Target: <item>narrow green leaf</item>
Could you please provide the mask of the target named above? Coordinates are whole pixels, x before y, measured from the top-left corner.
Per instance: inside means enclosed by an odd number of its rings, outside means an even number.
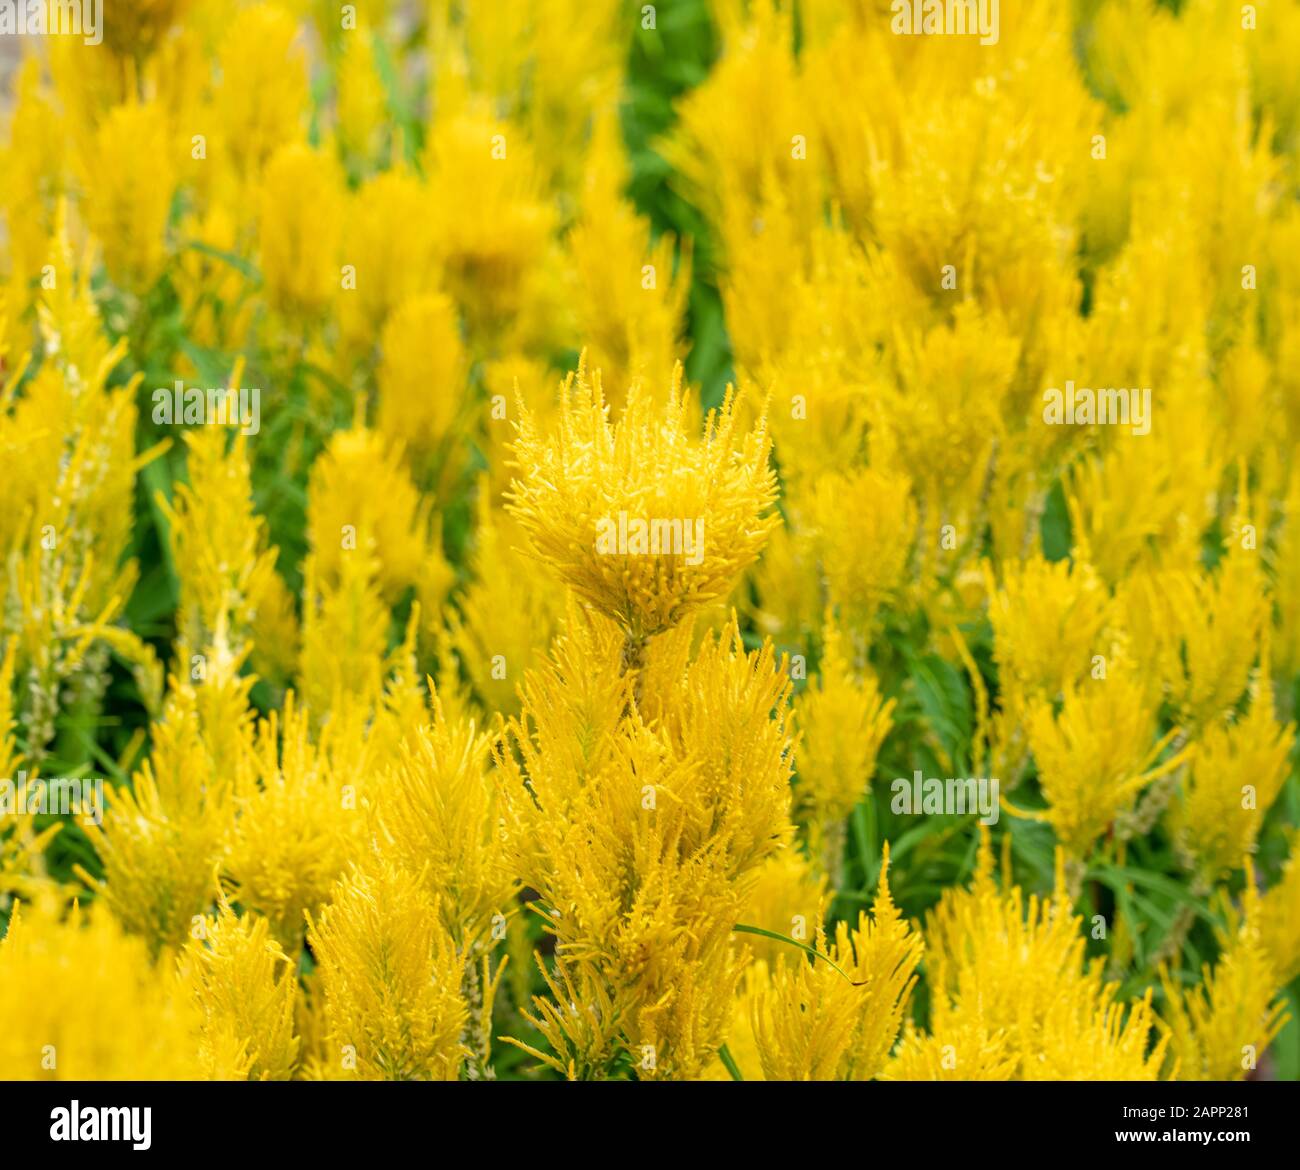
[[[718,1051],[718,1055],[721,1062],[734,1081],[743,1081],[744,1078],[739,1068],[731,1055],[727,1046],[723,1044]]]
[[[746,924],[736,924],[732,926],[735,932],[752,934],[783,942],[800,949],[817,959],[823,961],[853,986],[864,986],[866,981],[854,981],[838,966],[829,958],[814,948],[787,936],[758,927]]]

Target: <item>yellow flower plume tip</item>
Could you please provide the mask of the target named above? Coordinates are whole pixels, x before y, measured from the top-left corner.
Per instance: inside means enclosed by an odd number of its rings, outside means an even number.
[[[629,638],[639,641],[669,629],[708,602],[726,594],[742,570],[754,561],[779,518],[773,513],[777,481],[769,461],[770,443],[765,412],[750,431],[741,433],[737,395],[730,389],[721,408],[709,412],[701,432],[690,392],[683,388],[681,365],[676,366],[668,396],[659,399],[639,381],[632,384],[620,419],[611,423],[599,372],[589,373],[584,357],[563,384],[558,421],[543,435],[524,406],[513,451],[519,475],[508,494],[508,507],[526,533],[530,554],[553,571],[577,595],[617,622]]]
[[[778,958],[770,979],[752,998],[750,1022],[764,1077],[775,1080],[872,1079],[881,1073],[901,1029],[923,951],[922,938],[908,923],[893,902],[888,883],[889,845],[884,846],[878,889],[869,914],[862,909],[855,923],[838,921],[832,937],[818,924],[815,949],[831,962]]]
[[[294,1009],[299,987],[293,963],[269,933],[269,921],[254,914],[237,916],[223,894],[216,917],[204,916],[195,923],[181,961],[181,974],[190,987],[203,1021],[199,1057],[211,1079],[288,1080],[294,1069],[301,1042],[294,1032]]]
[[[464,964],[442,923],[436,901],[425,890],[419,877],[390,864],[377,863],[354,870],[336,884],[332,899],[315,920],[308,914],[308,939],[318,960],[324,990],[328,1037],[332,1056],[346,1073],[368,1079],[455,1080],[466,1051],[460,1037],[467,1021],[467,1009],[460,993]]]

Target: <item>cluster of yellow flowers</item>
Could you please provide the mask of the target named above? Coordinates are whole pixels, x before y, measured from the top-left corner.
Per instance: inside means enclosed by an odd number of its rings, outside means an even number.
[[[50,36],[21,64],[0,141],[0,456],[0,926],[0,986],[40,992],[0,995],[0,1078],[446,1079],[539,1075],[584,1079],[1231,1079],[1253,1074],[1285,1024],[1285,987],[1300,975],[1300,867],[1286,834],[1300,817],[1293,712],[1300,653],[1300,274],[1300,0],[1002,2],[997,36],[899,34],[885,0],[715,0],[695,5],[718,57],[674,101],[651,154],[677,234],[636,209],[624,131],[629,71],[665,54],[664,10],[606,0],[156,1],[108,7],[103,45]],[[713,304],[725,322],[734,388],[690,380]],[[894,807],[889,780],[939,772],[938,802]],[[64,816],[26,801],[58,779],[84,795]],[[993,784],[984,824],[946,799]]]

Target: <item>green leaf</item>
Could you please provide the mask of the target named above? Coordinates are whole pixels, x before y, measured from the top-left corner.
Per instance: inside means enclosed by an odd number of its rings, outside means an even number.
[[[823,961],[853,986],[864,986],[866,981],[854,981],[828,957],[815,949],[790,937],[758,927],[746,924],[735,924],[732,928],[734,932],[752,934],[783,942],[800,949],[817,959]]]
[[[743,1081],[744,1078],[739,1068],[732,1057],[726,1044],[723,1044],[718,1051],[718,1055],[721,1062],[734,1081]]]
[[[1224,925],[1222,918],[1207,907],[1184,886],[1166,876],[1151,872],[1110,865],[1099,865],[1088,870],[1087,877],[1101,881],[1113,889],[1117,883],[1130,883],[1146,887],[1164,895],[1179,904],[1188,906],[1207,923],[1217,929],[1222,929]]]

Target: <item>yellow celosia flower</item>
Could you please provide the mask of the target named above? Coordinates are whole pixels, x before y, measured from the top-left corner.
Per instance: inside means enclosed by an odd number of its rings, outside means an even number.
[[[1259,1057],[1287,1020],[1282,1000],[1274,998],[1280,979],[1260,936],[1260,907],[1251,864],[1246,860],[1247,878],[1240,917],[1233,931],[1221,938],[1223,950],[1215,967],[1204,966],[1201,983],[1186,987],[1175,982],[1167,972],[1161,975],[1165,998],[1164,1016],[1171,1034],[1170,1053],[1177,1062],[1177,1077],[1182,1080],[1241,1080],[1257,1066]]]
[[[624,672],[622,634],[610,621],[575,608],[549,662],[525,681],[523,712],[510,725],[513,752],[498,752],[507,836],[516,874],[542,897],[536,907],[557,939],[557,971],[547,979],[560,1005],[541,999],[533,1019],[554,1050],[553,1056],[529,1049],[564,1074],[578,1079],[606,1073],[623,1050],[641,1077],[695,1077],[708,1068],[728,1029],[740,966],[730,940],[748,875],[788,839],[789,736],[785,706],[788,683],[775,669],[770,649],[744,655],[736,629],[704,642],[692,660],[687,626],[651,642],[640,672]],[[630,705],[641,676],[642,712]],[[577,999],[572,1018],[563,1003]]]
[[[1300,971],[1300,915],[1296,915],[1296,906],[1300,904],[1300,856],[1292,834],[1290,853],[1281,878],[1261,897],[1259,911],[1259,926],[1261,943],[1276,973],[1279,985],[1288,984]]]
[[[40,989],[39,994],[5,996],[0,1003],[0,1076],[15,1080],[198,1080],[205,1072],[199,1057],[199,1020],[169,962],[153,963],[144,941],[125,935],[106,908],[94,904],[87,913],[75,910],[63,921],[52,907],[24,906],[12,916],[0,949],[0,976],[6,987]]]
[[[1221,716],[1239,700],[1247,685],[1249,670],[1258,653],[1259,635],[1266,620],[1268,607],[1258,554],[1234,544],[1214,574],[1175,580],[1168,596],[1168,612],[1184,643],[1184,681],[1176,696],[1189,726],[1200,727]]]
[[[1113,664],[1106,678],[1067,686],[1059,715],[1047,699],[1031,704],[1026,717],[1030,745],[1038,766],[1039,780],[1049,807],[1033,817],[1050,823],[1072,861],[1086,858],[1094,841],[1128,810],[1141,789],[1182,764],[1186,751],[1160,758],[1177,736],[1176,730],[1156,741],[1156,710],[1148,686],[1129,664]]]
[[[364,182],[350,199],[342,229],[340,264],[351,265],[355,272],[355,288],[347,288],[338,303],[339,329],[348,348],[362,355],[371,354],[386,324],[398,308],[430,291],[436,280],[429,227],[423,209],[429,194],[416,176],[404,168],[385,171]],[[432,344],[423,356],[431,365],[430,381],[441,382],[440,375],[457,368],[461,347],[454,314],[449,315],[447,324],[427,340]],[[419,418],[418,406],[429,410],[430,402],[444,402],[445,390],[416,397],[413,386],[403,386],[410,396],[402,405]],[[409,335],[399,336],[407,363],[403,372],[409,373],[410,354],[415,344]],[[386,341],[380,347],[386,355],[392,346]],[[449,354],[441,347],[455,342]],[[394,224],[403,224],[401,232],[394,231]],[[406,433],[421,429],[418,423]]]
[[[1026,136],[1014,137],[1022,116],[1007,86],[977,83],[952,95],[942,84],[925,89],[918,83],[902,110],[902,140],[898,165],[881,168],[875,196],[874,224],[885,249],[897,256],[908,279],[940,302],[946,291],[940,279],[946,265],[954,267],[960,287],[1006,315],[1017,334],[1046,306],[1071,302],[1077,285],[1069,266],[1073,231],[1060,205],[1064,191],[1036,143]],[[932,183],[936,165],[953,178],[943,191]],[[996,347],[982,359],[995,370],[1000,363]],[[986,143],[995,139],[1006,144],[1007,150],[989,151]]]
[[[85,205],[91,229],[101,243],[110,277],[126,290],[144,294],[161,275],[167,256],[164,236],[175,182],[173,149],[170,144],[167,113],[158,104],[133,102],[113,109],[99,126],[90,150],[80,158],[82,183],[95,194]]]
[[[491,99],[495,108],[506,110],[525,128],[552,189],[571,192],[580,171],[592,110],[614,109],[633,11],[615,0],[556,0],[545,12],[521,10],[509,0],[482,0],[471,5],[448,0],[436,0],[431,6],[431,48],[436,60],[448,57],[453,33],[459,33],[458,50],[465,55],[476,91]],[[531,79],[527,87],[518,85],[524,75]]]
[[[796,533],[788,524],[773,528],[759,560],[742,579],[735,604],[750,614],[761,632],[782,644],[803,644],[817,627],[823,614],[824,603],[821,582],[815,568],[817,562],[812,539],[807,532]],[[753,601],[748,586],[757,592],[757,603]]]
[[[873,672],[854,670],[844,635],[832,619],[824,625],[824,640],[818,680],[799,695],[794,705],[794,724],[800,736],[796,759],[796,815],[807,826],[813,846],[819,850],[833,884],[838,885],[843,847],[843,821],[870,789],[878,751],[891,726],[895,701],[883,699]]]
[[[232,16],[217,59],[220,84],[215,90],[214,113],[236,182],[256,181],[276,149],[296,139],[307,106],[308,88],[306,62],[300,47],[294,45],[299,31],[291,15],[275,4],[262,3],[240,8]],[[315,193],[304,191],[299,193],[314,202]]]
[[[220,639],[213,645],[200,685],[174,676],[162,719],[152,726],[153,752],[133,778],[132,785],[114,790],[103,824],[85,827],[105,869],[105,882],[97,884],[102,897],[126,928],[143,936],[153,950],[182,945],[195,920],[212,901],[212,874],[224,852],[234,813],[230,798],[232,775],[238,763],[251,717],[246,704],[252,680],[238,675],[243,656],[227,654]]]
[[[251,626],[253,646],[249,661],[257,675],[274,685],[282,687],[299,659],[300,629],[293,596],[279,574],[268,574]]]
[[[1286,779],[1288,758],[1294,742],[1294,725],[1280,726],[1273,713],[1273,690],[1267,682],[1257,683],[1249,712],[1243,719],[1226,727],[1217,724],[1206,728],[1197,742],[1187,779],[1170,810],[1170,820],[1177,844],[1189,863],[1210,881],[1215,881],[1240,864],[1243,857],[1253,852],[1265,812],[1274,803]]]
[[[255,910],[269,920],[273,935],[294,955],[302,938],[304,911],[317,911],[365,839],[364,784],[374,746],[364,737],[368,710],[335,708],[332,719],[313,742],[307,716],[286,697],[282,718],[276,711],[259,725],[245,767],[237,774],[234,796],[237,815],[222,869],[239,888],[231,895],[246,909]]]
[[[388,447],[380,433],[359,426],[336,433],[312,468],[308,489],[308,533],[315,559],[316,576],[321,586],[334,586],[344,578],[347,561],[374,560],[378,574],[377,581],[385,604],[391,604],[413,585],[427,613],[435,613],[451,582],[451,571],[443,559],[431,513],[431,502],[422,498],[402,464],[399,448]]]
[[[542,436],[525,407],[515,448],[521,475],[510,492],[510,509],[528,536],[533,556],[553,570],[575,593],[615,620],[637,642],[677,625],[689,612],[724,594],[737,574],[754,559],[778,517],[767,514],[776,493],[764,423],[747,435],[738,435],[732,396],[708,418],[703,436],[692,434],[693,411],[678,368],[666,403],[660,404],[650,392],[634,384],[620,421],[611,425],[598,373],[590,378],[583,364],[563,387],[562,413],[556,431]]]
[[[1126,1005],[1115,1001],[1117,984],[1106,984],[1098,991],[1090,981],[1068,981],[1058,996],[1049,1002],[1041,1025],[1041,1050],[1036,1059],[1024,1058],[1020,1066],[1023,1080],[1082,1081],[1152,1081],[1161,1079],[1161,1068],[1169,1041],[1159,1028],[1159,1022],[1151,1005],[1152,992],[1149,988],[1143,998]],[[1153,1032],[1160,1038],[1152,1044]]]
[[[758,959],[746,968],[740,988],[733,1005],[732,1020],[727,1039],[726,1048],[732,1062],[744,1080],[763,1080],[763,1069],[753,1029],[753,1005],[756,998],[764,994],[770,982],[769,960]],[[712,1081],[725,1081],[734,1079],[732,1073],[719,1058],[704,1073],[702,1079]],[[787,946],[776,942],[775,946]]]
[[[926,922],[925,935],[934,1027],[928,1037],[913,1033],[905,1041],[890,1075],[898,1077],[946,1073],[945,1079],[1157,1079],[1163,1057],[1164,1040],[1151,1049],[1151,1032],[1158,1026],[1147,999],[1134,1002],[1126,1010],[1116,999],[1117,985],[1103,983],[1100,962],[1085,966],[1082,920],[1073,914],[1065,887],[1064,858],[1058,850],[1054,893],[1049,898],[1028,897],[1005,877],[1001,893],[993,878],[993,857],[988,830],[981,828],[981,844],[976,871],[969,889],[948,889]]]
[[[344,1069],[338,1053],[334,1052],[328,1034],[329,1025],[325,1013],[320,967],[302,974],[299,980],[299,991],[296,997],[295,1027],[300,1039],[300,1059],[296,1079],[315,1081],[349,1079],[352,1072]]]
[[[1200,413],[1183,407],[1160,414],[1161,425],[1152,424],[1152,433],[1143,437],[1121,436],[1105,453],[1074,465],[1065,483],[1077,556],[1091,564],[1104,580],[1115,584],[1137,568],[1160,566],[1188,571],[1199,564],[1201,530],[1210,519],[1206,505],[1224,463],[1209,423]],[[1142,499],[1142,508],[1132,508],[1130,501]]]
[[[470,684],[485,714],[513,715],[519,708],[518,688],[528,670],[540,664],[559,625],[564,609],[564,590],[547,579],[530,576],[528,561],[517,551],[522,539],[516,540],[517,526],[507,513],[492,510],[486,482],[480,488],[479,519],[472,558],[474,578],[458,599],[456,612],[450,618],[450,643],[462,674]]]
[[[40,855],[44,848],[63,827],[57,822],[40,832],[36,832],[34,815],[28,813],[25,803],[15,802],[15,807],[0,814],[0,898],[16,893],[25,896],[35,895],[49,885]],[[0,779],[14,780],[20,775],[22,759],[18,752],[15,736],[16,724],[13,696],[13,685],[17,643],[11,640],[0,662]]]
[[[17,639],[16,674],[23,679],[20,704],[27,729],[27,759],[37,765],[54,735],[56,713],[77,694],[101,687],[110,647],[136,669],[138,684],[147,704],[158,702],[162,674],[153,651],[129,630],[115,625],[137,580],[136,565],[128,556],[136,473],[159,453],[158,448],[135,455],[137,379],[110,389],[109,377],[125,355],[125,343],[110,346],[91,293],[89,259],[77,269],[62,226],[51,250],[51,263],[66,276],[41,294],[37,312],[46,360],[17,397],[11,384],[0,399],[0,451],[17,458],[26,471],[9,482],[6,508],[0,510],[0,545],[7,567],[0,633]]]
[[[680,354],[679,339],[689,286],[689,253],[677,269],[674,238],[664,234],[652,245],[649,226],[623,198],[624,170],[620,146],[614,141],[615,119],[606,117],[597,124],[587,166],[580,216],[567,237],[575,283],[577,334],[587,340],[589,364],[600,371],[613,401],[621,401],[626,386],[638,376],[654,386],[666,383]]]
[[[330,901],[310,927],[308,939],[320,967],[331,1056],[345,1070],[362,1079],[417,1080],[455,1080],[466,1051],[459,1039],[468,1015],[460,993],[463,964],[441,922],[436,902],[425,890],[419,878],[385,863],[372,872],[356,871],[337,882]]]
[[[28,290],[48,258],[49,240],[54,231],[57,201],[67,188],[66,166],[67,136],[60,123],[59,115],[49,97],[42,93],[40,61],[34,56],[27,56],[15,78],[7,145],[0,148],[0,169],[5,175],[5,185],[0,197],[7,233],[6,254],[0,268],[13,278],[23,297],[10,307],[16,315],[28,305]]]
[[[836,924],[834,942],[828,946],[825,931],[817,929],[817,949],[828,956],[839,970],[822,960],[779,959],[769,987],[757,995],[752,1006],[754,1035],[766,1080],[871,1080],[880,1073],[897,1037],[912,989],[923,946],[920,936],[911,930],[893,902],[887,881],[888,855],[886,851],[871,915],[861,911],[855,928],[842,921]]]
[[[553,426],[561,408],[556,388],[561,382],[545,361],[516,353],[482,365],[483,383],[489,399],[486,410],[486,443],[485,454],[494,504],[502,502],[514,472],[512,465],[512,445],[516,436],[516,416],[521,402],[526,405],[539,432],[547,431]]]
[[[758,212],[769,189],[779,189],[791,205],[796,222],[807,224],[815,219],[822,188],[820,168],[807,162],[809,154],[815,158],[814,121],[802,105],[802,87],[793,53],[793,18],[790,12],[763,5],[752,10],[753,21],[748,27],[734,30],[734,40],[705,83],[692,89],[678,107],[679,121],[673,139],[660,149],[676,167],[689,194],[695,198],[713,224],[733,223],[737,228],[727,247],[732,257],[741,253],[744,237],[764,230]]]
[[[341,182],[335,163],[326,154],[294,141],[276,151],[266,166],[261,193],[259,228],[261,270],[269,304],[292,322],[310,322],[325,310],[335,296],[341,294],[344,278],[338,256],[344,203]]]
[[[1181,570],[1136,568],[1116,584],[1112,607],[1119,628],[1117,641],[1125,646],[1141,646],[1143,671],[1154,689],[1166,696],[1178,693],[1186,685],[1182,630],[1170,614],[1170,598],[1176,591],[1189,589],[1188,576]]]
[[[462,435],[468,403],[466,388],[468,365],[454,304],[443,294],[425,293],[397,305],[383,330],[378,375],[379,389],[378,430],[390,445],[403,444],[411,463],[421,478],[436,472],[435,484],[447,484],[460,465],[464,449]]]
[[[441,261],[446,287],[462,310],[476,348],[489,346],[523,314],[550,247],[548,242],[554,225],[554,209],[540,197],[538,166],[526,136],[507,123],[463,111],[438,119],[430,136],[427,151],[426,172],[436,197],[427,206],[436,254]]]
[[[339,142],[344,152],[362,167],[368,166],[379,150],[386,121],[386,100],[383,86],[378,73],[371,31],[363,24],[358,23],[356,27],[344,28],[342,35],[342,52],[337,64],[337,106],[336,113]]]
[[[102,829],[89,834],[103,861],[108,882],[103,885],[104,900],[126,927],[146,938],[155,951],[163,945],[177,946],[185,939],[194,917],[202,913],[211,899],[210,868],[217,862],[228,826],[228,813],[221,806],[168,810],[148,762],[134,777],[133,787],[116,792]],[[189,769],[189,779],[203,784],[209,766],[196,736],[183,745],[158,747],[156,754],[165,759],[165,751],[186,751],[190,754],[177,760]]]
[[[749,652],[733,616],[721,629],[706,633],[690,653],[690,628],[684,627],[648,652],[638,710],[679,759],[695,757],[693,781],[677,791],[689,827],[676,843],[686,851],[711,839],[719,857],[737,880],[790,841],[789,788],[793,759],[793,732],[790,722],[788,673],[769,642]]]
[[[879,1075],[882,1080],[913,1081],[1005,1081],[1014,1078],[1019,1057],[1009,1048],[1005,1032],[990,1033],[983,1019],[979,1015],[965,1014],[954,1008],[947,997],[941,995],[933,1002],[930,1032],[924,1033],[908,1023],[896,1052]]]
[[[276,591],[275,568],[276,548],[267,546],[265,521],[253,514],[250,470],[244,434],[230,435],[224,427],[206,426],[184,432],[189,482],[177,486],[174,503],[158,500],[168,520],[173,556],[182,585],[178,629],[182,645],[197,653],[207,648],[218,625],[224,622],[227,637],[240,647],[256,628],[261,607]],[[262,642],[263,650],[274,652],[275,648]]]
[[[64,114],[64,133],[79,151],[85,149],[106,111],[126,101],[140,98],[139,87],[133,80],[134,66],[99,46],[87,45],[82,38],[74,36],[49,37],[44,55],[58,103]]]
[[[251,914],[238,917],[223,898],[218,916],[200,920],[186,946],[182,968],[203,1019],[202,1036],[199,1053],[212,1079],[288,1080],[294,1068],[300,1042],[294,1031],[297,980],[293,963],[269,936],[267,920]]]
[[[1004,563],[1002,588],[996,587],[991,566],[984,566],[990,598],[989,614],[994,633],[994,649],[1004,706],[1017,711],[1027,700],[1057,698],[1067,687],[1079,684],[1095,667],[1098,654],[1104,658],[1110,650],[1104,639],[1112,605],[1107,590],[1087,564],[1066,561],[1050,562],[1038,556],[1018,565]]]
[[[746,211],[744,198],[724,186],[723,198],[731,209],[722,225],[728,268],[722,291],[724,311],[740,368],[748,377],[769,379],[769,367],[778,367],[795,386],[804,381],[804,366],[795,364],[796,358],[809,356],[798,347],[795,327],[806,322],[818,329],[822,323],[806,304],[808,296],[797,274],[792,290],[792,257],[799,257],[806,250],[805,233],[784,192],[777,190],[770,176],[760,184],[763,194],[759,208]],[[791,319],[787,302],[793,300],[803,313]]]
[[[420,873],[429,893],[438,901],[445,929],[462,950],[494,926],[494,918],[503,925],[513,897],[515,880],[506,864],[496,811],[495,791],[486,769],[490,737],[477,733],[473,722],[449,722],[436,695],[430,724],[417,730],[413,739],[402,746],[398,762],[375,782],[371,806],[382,855],[413,873]]]
[[[390,619],[380,588],[379,561],[366,551],[349,550],[341,560],[337,574],[323,575],[314,554],[304,564],[304,608],[301,651],[298,669],[305,704],[319,722],[324,720],[332,710],[354,705],[364,709],[377,706],[383,693]]]
[[[819,873],[799,849],[792,847],[782,850],[755,870],[752,885],[740,914],[743,923],[805,942],[812,942],[818,927],[823,924],[828,903],[828,884],[825,875]],[[760,936],[751,936],[746,940],[757,960],[774,964],[779,955],[790,955],[788,944]]]
[[[869,632],[881,607],[894,599],[905,578],[916,530],[916,510],[911,498],[911,484],[906,476],[872,468],[861,468],[845,473],[820,476],[812,490],[810,502],[814,544],[825,583],[826,601],[851,629]]]
[[[884,387],[879,411],[882,425],[898,465],[910,470],[929,522],[936,530],[945,524],[960,526],[974,522],[988,475],[993,449],[1004,428],[1003,404],[1015,372],[1019,352],[1018,343],[998,315],[982,313],[969,301],[956,310],[954,322],[899,340],[895,356],[896,374]],[[954,394],[964,404],[961,410],[951,409]]]

